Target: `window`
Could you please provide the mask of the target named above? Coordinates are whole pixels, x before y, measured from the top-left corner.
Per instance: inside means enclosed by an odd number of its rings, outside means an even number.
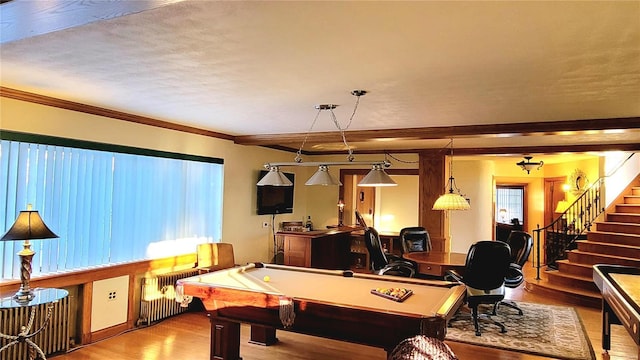
[[[522,226],[524,223],[524,209],[525,203],[524,186],[513,186],[497,185],[496,190],[496,211],[495,218],[497,222],[504,223],[511,223],[514,218],[518,220]]]
[[[194,252],[197,243],[220,241],[222,224],[223,164],[221,159],[194,156],[50,137],[21,134],[3,131],[0,150],[0,203],[5,205],[0,211],[0,230],[4,233],[11,227],[18,213],[30,204],[38,211],[45,222],[59,238],[55,239],[31,240],[32,248],[36,253],[33,259],[33,275],[51,273]],[[19,260],[16,254],[22,247],[22,241],[0,241],[0,278],[19,278]]]

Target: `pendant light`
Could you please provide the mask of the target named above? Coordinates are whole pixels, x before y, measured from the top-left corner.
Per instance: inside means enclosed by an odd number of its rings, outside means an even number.
[[[537,171],[538,170],[544,165],[544,161],[534,162],[530,161],[534,157],[530,156],[524,156],[524,160],[521,161],[515,164],[519,166],[525,171],[526,171],[528,175],[532,169],[536,168]]]
[[[449,168],[450,174],[447,185],[448,189],[448,192],[440,196],[435,202],[432,208],[434,210],[469,210],[470,206],[469,202],[464,198],[460,192],[460,189],[456,186],[454,177],[453,176],[453,140],[452,138],[449,144],[451,145],[450,152],[450,164]]]
[[[363,187],[374,187],[393,186],[397,186],[397,184],[384,170],[384,164],[374,164],[372,169],[358,184],[358,186]]]
[[[259,186],[263,186],[267,185],[274,186],[293,186],[293,183],[280,171],[278,166],[268,166],[269,172],[256,184]]]

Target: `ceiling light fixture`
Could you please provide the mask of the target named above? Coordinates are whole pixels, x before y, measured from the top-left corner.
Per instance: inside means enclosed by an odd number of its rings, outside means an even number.
[[[532,156],[524,156],[524,160],[520,161],[515,165],[519,166],[525,171],[526,171],[528,175],[532,169],[536,168],[538,170],[543,166],[544,162],[543,161],[535,162],[531,162]]]
[[[448,189],[448,193],[441,195],[435,202],[432,209],[435,210],[470,210],[470,205],[468,200],[464,198],[459,189],[456,185],[452,170],[453,166],[453,140],[452,138],[449,144],[451,146],[450,151],[450,164],[449,168],[450,174],[447,185]]]
[[[266,163],[264,167],[270,171],[256,184],[259,186],[271,185],[272,186],[290,186],[294,185],[280,172],[280,167],[289,166],[315,166],[319,168],[304,185],[322,185],[326,186],[335,185],[341,186],[343,184],[333,177],[329,171],[329,166],[356,166],[369,165],[373,168],[357,186],[393,186],[397,185],[384,170],[391,165],[386,159],[379,161],[354,161],[353,150],[348,144],[345,136],[345,132],[350,126],[356,113],[359,103],[360,97],[368,93],[364,90],[354,90],[350,93],[356,97],[356,102],[352,113],[348,123],[345,127],[341,126],[333,110],[339,105],[332,104],[324,104],[316,105],[317,113],[295,157],[293,162]],[[323,110],[329,112],[332,121],[339,132],[343,143],[347,150],[347,161],[341,162],[303,162],[302,157],[302,150],[320,114]]]

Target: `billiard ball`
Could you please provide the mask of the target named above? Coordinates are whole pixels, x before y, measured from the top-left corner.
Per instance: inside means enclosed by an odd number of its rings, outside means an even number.
[[[269,282],[270,281],[270,277],[268,276],[264,276],[263,280],[266,282]]]

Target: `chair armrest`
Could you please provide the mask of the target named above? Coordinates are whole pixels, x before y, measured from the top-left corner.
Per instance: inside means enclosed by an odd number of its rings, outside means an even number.
[[[516,264],[510,264],[516,266],[510,266],[505,277],[505,286],[510,288],[514,288],[518,286],[524,282],[524,275],[522,271],[520,266]]]
[[[446,271],[444,278],[446,281],[457,282],[462,284],[463,283],[462,279],[463,279],[462,275],[461,275],[455,270],[451,269]]]
[[[516,263],[510,263],[509,268],[510,269],[522,270],[522,266]]]
[[[397,261],[391,262],[382,269],[378,271],[378,275],[386,275],[384,274],[392,275],[396,275],[410,277],[415,277],[415,268],[412,263],[406,261]]]
[[[389,263],[401,261],[406,261],[406,259],[405,259],[400,256],[394,255],[395,254],[385,252],[385,256],[386,256]]]

